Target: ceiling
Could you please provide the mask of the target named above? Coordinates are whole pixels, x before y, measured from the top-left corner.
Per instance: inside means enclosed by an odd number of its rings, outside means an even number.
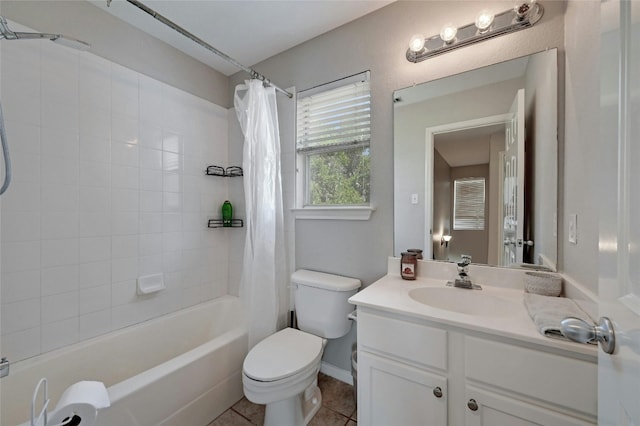
[[[450,132],[437,134],[434,138],[434,149],[439,152],[450,167],[459,167],[483,164],[488,164],[490,161],[490,144],[492,135],[501,133],[504,134],[505,128],[505,124],[496,124],[461,130],[455,130]]]
[[[391,3],[396,0],[280,0],[141,0],[144,4],[244,65],[250,67],[266,59]],[[237,68],[163,24],[125,0],[113,0],[108,8],[106,0],[86,0],[102,9],[180,50],[228,76],[237,72]]]

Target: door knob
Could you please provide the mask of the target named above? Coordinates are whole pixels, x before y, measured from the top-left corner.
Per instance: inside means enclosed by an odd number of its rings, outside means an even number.
[[[581,319],[573,317],[569,317],[561,320],[561,331],[563,335],[571,340],[581,343],[590,343],[595,341],[599,343],[603,351],[608,354],[613,354],[615,347],[615,333],[613,327],[613,323],[606,317],[601,317],[595,326]]]

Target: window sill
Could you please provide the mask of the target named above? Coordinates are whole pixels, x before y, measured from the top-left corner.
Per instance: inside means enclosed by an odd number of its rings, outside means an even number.
[[[332,207],[317,207],[295,208],[291,210],[297,220],[305,220],[309,219],[320,220],[369,220],[375,208],[368,206],[350,206],[342,207],[334,206]]]

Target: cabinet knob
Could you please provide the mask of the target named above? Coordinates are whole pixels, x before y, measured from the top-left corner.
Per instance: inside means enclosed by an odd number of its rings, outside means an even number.
[[[437,398],[441,398],[443,395],[442,389],[440,387],[436,387],[433,389],[433,393]]]
[[[467,404],[468,408],[472,411],[477,411],[478,409],[478,405],[475,399],[470,399]]]

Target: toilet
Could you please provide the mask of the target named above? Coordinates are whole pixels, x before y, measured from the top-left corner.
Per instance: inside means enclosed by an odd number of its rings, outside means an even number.
[[[298,270],[291,275],[291,283],[294,288],[294,299],[299,329],[286,328],[266,338],[253,347],[244,360],[242,377],[244,392],[248,400],[257,404],[266,404],[265,419],[264,426],[302,426],[308,424],[320,407],[322,398],[317,383],[317,377],[326,340],[342,337],[349,332],[352,323],[346,316],[355,309],[347,302],[362,284],[359,280],[320,272],[305,270]]]

